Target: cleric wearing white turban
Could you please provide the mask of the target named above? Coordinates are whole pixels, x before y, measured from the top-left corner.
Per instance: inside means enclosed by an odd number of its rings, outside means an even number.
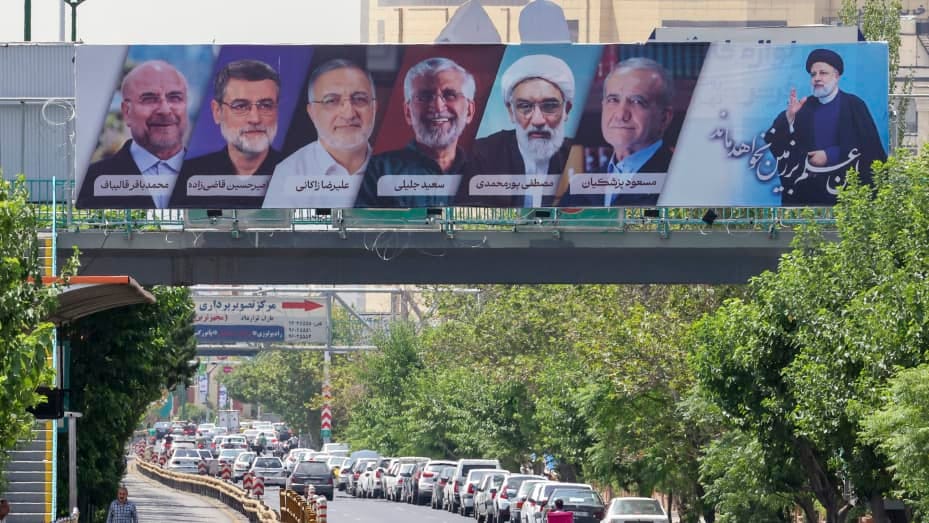
[[[515,128],[510,130],[503,130],[476,141],[472,151],[474,174],[499,175],[510,174],[543,175],[563,173],[571,146],[570,139],[565,138],[565,123],[572,108],[575,91],[574,76],[569,66],[562,60],[554,56],[538,54],[525,56],[515,61],[506,69],[501,78],[501,83],[504,105]],[[521,196],[510,202],[495,201],[486,203],[502,206],[535,207],[550,205],[551,196],[540,199],[537,194],[534,198]]]

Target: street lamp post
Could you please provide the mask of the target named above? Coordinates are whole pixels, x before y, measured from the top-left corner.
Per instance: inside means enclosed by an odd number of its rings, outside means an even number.
[[[63,0],[71,9],[71,19],[72,23],[71,32],[71,41],[76,43],[77,39],[77,7],[87,0]]]
[[[31,0],[24,0],[24,41],[28,42],[31,41]]]

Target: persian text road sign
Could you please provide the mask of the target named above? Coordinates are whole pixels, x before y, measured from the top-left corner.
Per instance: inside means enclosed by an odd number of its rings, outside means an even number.
[[[239,296],[206,297],[194,296],[196,314],[194,321],[195,334],[200,344],[255,342],[301,343],[324,344],[328,341],[328,311],[326,298],[243,297]]]

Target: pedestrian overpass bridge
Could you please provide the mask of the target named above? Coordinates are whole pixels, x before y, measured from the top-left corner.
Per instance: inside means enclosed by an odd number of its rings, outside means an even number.
[[[788,251],[798,224],[812,220],[829,225],[834,224],[830,209],[735,208],[699,209],[587,209],[573,212],[559,209],[490,209],[456,208],[397,210],[307,210],[205,211],[201,210],[119,211],[82,210],[53,205],[56,253],[60,264],[77,248],[81,251],[81,275],[128,274],[144,285],[247,284],[427,284],[530,283],[682,283],[737,284],[776,266],[780,255]]]

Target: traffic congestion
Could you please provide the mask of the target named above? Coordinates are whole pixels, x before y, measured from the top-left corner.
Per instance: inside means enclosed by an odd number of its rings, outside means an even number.
[[[498,459],[434,459],[424,456],[386,457],[373,450],[352,450],[344,443],[326,443],[319,449],[301,447],[299,439],[282,423],[244,422],[234,431],[212,423],[158,422],[149,430],[147,439],[136,442],[138,455],[173,472],[213,476],[241,486],[250,495],[261,497],[267,488],[288,489],[304,497],[321,496],[331,502],[339,492],[345,497],[421,506],[485,523],[544,523],[565,521],[575,523],[669,522],[670,518],[657,499],[636,497],[616,497],[606,500],[593,484],[561,482],[553,468],[536,475],[530,470],[515,472],[504,469]]]

